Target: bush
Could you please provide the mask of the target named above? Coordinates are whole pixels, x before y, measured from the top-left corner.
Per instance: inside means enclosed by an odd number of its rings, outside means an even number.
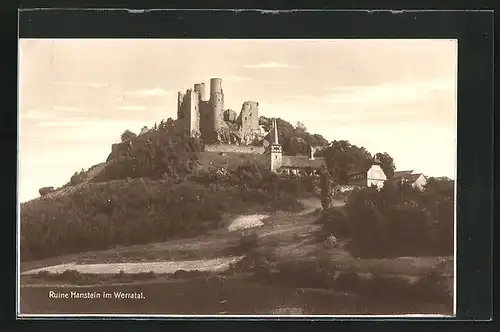
[[[66,270],[61,273],[51,273],[45,270],[43,270],[34,275],[35,278],[43,280],[54,281],[61,281],[77,283],[84,281],[85,281],[87,275],[83,274],[78,271],[74,270]]]
[[[195,278],[204,277],[208,277],[212,275],[212,272],[208,271],[204,271],[194,270],[190,271],[182,270],[178,270],[172,274],[172,277],[176,279]]]
[[[347,213],[343,207],[339,207],[337,208],[333,208],[322,212],[322,214],[319,220],[319,223],[322,224],[322,230],[323,234],[327,235],[332,234],[338,238],[349,238],[351,235],[351,231],[349,221],[349,217]]]
[[[347,247],[354,256],[361,257],[380,258],[384,257],[449,255],[453,253],[453,238],[454,208],[453,199],[450,191],[426,190],[422,192],[405,185],[397,185],[388,182],[380,192],[373,188],[367,188],[351,193],[345,207],[324,209],[323,213],[318,222],[322,225],[321,237],[332,234],[336,237],[351,239]]]
[[[259,239],[258,235],[254,232],[253,232],[249,234],[245,234],[240,237],[239,243],[236,249],[240,254],[246,254],[250,253],[256,249],[259,245]]]
[[[250,273],[257,279],[261,281],[271,281],[274,273],[276,272],[276,253],[274,248],[266,247],[260,247],[260,246],[253,249],[245,255],[245,257],[236,263],[231,265],[229,269],[222,274],[227,275],[231,275],[235,273]],[[239,254],[241,254],[240,250]]]

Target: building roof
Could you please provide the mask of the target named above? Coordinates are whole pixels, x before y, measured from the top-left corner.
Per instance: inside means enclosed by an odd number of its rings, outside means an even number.
[[[367,167],[355,167],[350,170],[347,174],[349,176],[362,173],[365,173],[373,166],[371,165]]]
[[[347,175],[349,176],[358,174],[362,173],[366,173],[367,171],[371,169],[371,167],[375,165],[380,166],[382,166],[382,162],[376,157],[374,157],[372,161],[371,165],[364,167],[360,166],[356,166],[349,171]]]
[[[408,181],[413,182],[417,180],[420,176],[424,176],[423,175],[422,173],[413,173],[415,174],[411,174],[408,178]]]
[[[413,170],[405,170],[403,171],[395,171],[393,177],[396,178],[407,177],[413,174]]]
[[[413,170],[409,171],[399,171],[395,172],[393,178],[398,180],[401,179],[411,183],[416,181],[420,176],[424,176],[423,175],[422,173],[413,173]]]
[[[272,127],[266,138],[267,138],[267,141],[271,144],[277,145],[281,144],[279,142],[278,134],[277,123],[275,118],[273,118],[272,121]]]
[[[282,156],[282,167],[297,168],[305,168],[309,167],[316,168],[320,168],[323,166],[327,166],[323,157],[316,157],[310,160],[308,156]]]
[[[218,152],[200,152],[196,155],[198,156],[197,163],[203,166],[207,167],[211,166],[218,167],[224,167],[235,168],[242,165],[255,163],[260,165],[264,165],[267,161],[267,156],[262,154],[239,153],[233,152],[226,152],[222,153]]]

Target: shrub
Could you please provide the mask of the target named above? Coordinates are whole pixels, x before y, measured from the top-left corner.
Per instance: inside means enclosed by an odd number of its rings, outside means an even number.
[[[259,239],[258,235],[254,232],[253,232],[249,234],[245,234],[240,237],[239,243],[237,247],[237,251],[242,254],[246,254],[250,253],[255,250],[259,245]]]
[[[208,277],[212,275],[212,272],[208,271],[204,271],[194,270],[190,271],[182,270],[176,270],[172,275],[172,277],[176,279],[193,278],[204,277]]]
[[[242,259],[236,263],[231,265],[231,267],[226,271],[222,273],[225,275],[231,275],[235,273],[251,273],[257,279],[261,281],[271,281],[274,273],[276,272],[276,254],[274,248],[266,247],[257,247],[252,250]]]
[[[60,274],[60,280],[71,281],[77,281],[82,279],[82,274],[79,272],[75,270],[65,270],[64,272]]]
[[[367,188],[351,193],[346,206],[341,208],[326,208],[318,221],[322,226],[321,236],[332,234],[336,237],[351,239],[347,247],[356,257],[387,257],[410,256],[443,255],[451,254],[453,250],[453,200],[448,191],[426,191],[421,192],[405,185],[400,186],[388,183],[380,192],[373,188]]]
[[[322,225],[322,230],[325,235],[332,234],[338,238],[347,238],[351,236],[351,231],[349,223],[349,217],[347,213],[343,207],[338,207],[323,211],[319,221]]]

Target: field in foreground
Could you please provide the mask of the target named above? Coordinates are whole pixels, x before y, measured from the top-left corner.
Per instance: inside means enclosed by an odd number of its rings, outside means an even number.
[[[21,292],[21,312],[36,314],[163,314],[171,315],[176,314],[220,315],[225,314],[232,315],[273,314],[284,308],[298,308],[300,313],[306,315],[357,315],[394,314],[450,314],[448,305],[442,304],[423,303],[413,304],[401,298],[381,301],[377,298],[363,297],[341,292],[310,289],[297,289],[264,284],[236,277],[218,278],[214,277],[178,280],[136,283],[130,284],[93,286],[80,288],[51,286],[41,287],[22,287]],[[48,291],[63,292],[132,292],[143,293],[146,299],[48,299]]]
[[[451,300],[429,302],[421,299],[410,299],[404,296],[383,296],[358,292],[347,292],[341,289],[326,289],[313,285],[287,285],[283,282],[268,282],[256,279],[244,272],[237,272],[228,276],[214,273],[199,277],[178,277],[155,275],[147,280],[134,280],[123,283],[99,277],[83,283],[72,280],[49,281],[28,276],[21,277],[21,312],[32,314],[195,314],[199,315],[296,313],[305,315],[402,314],[452,314]],[[341,247],[333,247],[313,239],[318,226],[313,223],[317,216],[318,200],[312,198],[302,201],[306,209],[300,213],[282,212],[270,213],[263,226],[243,231],[246,233],[255,232],[263,249],[274,248],[279,263],[296,262],[298,267],[326,254],[339,271],[355,271],[360,274],[372,273],[395,276],[401,279],[409,279],[425,275],[430,271],[439,270],[441,274],[450,275],[453,263],[450,257],[434,257],[379,259],[356,259]],[[155,262],[197,260],[207,260],[231,255],[227,250],[239,244],[241,232],[229,232],[227,227],[195,238],[175,240],[144,245],[129,246],[65,256],[45,260],[22,263],[21,270],[25,271],[66,263],[81,265],[105,263],[111,265],[132,262]],[[49,291],[58,292],[129,292],[144,293],[144,299],[49,299]]]

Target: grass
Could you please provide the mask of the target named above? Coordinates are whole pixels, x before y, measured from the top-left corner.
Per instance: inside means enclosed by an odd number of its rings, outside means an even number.
[[[223,312],[227,314],[270,314],[275,309],[281,307],[294,307],[303,309],[304,314],[348,315],[353,314],[389,314],[434,313],[451,314],[449,306],[422,302],[413,302],[402,299],[392,299],[392,301],[381,301],[372,298],[345,294],[341,292],[307,289],[296,289],[250,281],[237,277],[209,277],[134,284],[115,286],[109,285],[72,289],[61,287],[21,287],[21,313],[42,314],[50,313],[67,314],[89,314],[93,313],[106,314],[182,314],[215,315]],[[72,290],[90,292],[143,292],[145,300],[130,299],[60,300],[48,299],[47,291],[68,292]]]

